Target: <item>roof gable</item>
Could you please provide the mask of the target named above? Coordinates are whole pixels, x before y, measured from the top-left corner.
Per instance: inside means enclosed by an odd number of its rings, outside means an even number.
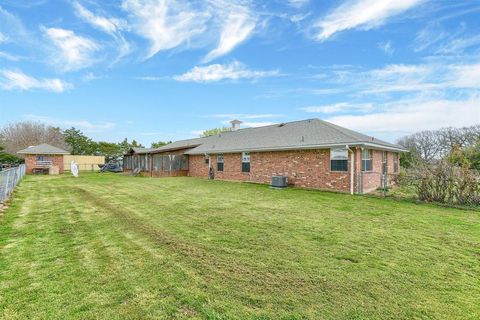
[[[16,153],[21,154],[30,154],[34,155],[36,154],[57,155],[67,155],[71,153],[67,151],[53,146],[45,143],[35,146],[31,146],[25,149],[21,150]]]

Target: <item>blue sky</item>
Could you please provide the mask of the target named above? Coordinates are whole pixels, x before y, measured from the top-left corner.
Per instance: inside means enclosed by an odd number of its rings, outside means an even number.
[[[195,137],[204,129],[227,125],[234,117],[244,121],[244,126],[256,126],[309,118],[319,118],[391,141],[402,135],[421,130],[480,123],[480,1],[386,0],[340,0],[336,1],[290,0],[253,1],[245,0],[111,0],[100,1],[32,0],[28,1],[0,0],[0,126],[13,121],[25,120],[40,121],[65,128],[75,126],[96,140],[119,141],[125,137],[134,138],[148,145],[153,141]]]

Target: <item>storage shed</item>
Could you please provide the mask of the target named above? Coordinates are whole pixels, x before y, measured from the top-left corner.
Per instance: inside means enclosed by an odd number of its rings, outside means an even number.
[[[37,146],[31,146],[25,149],[18,151],[17,153],[25,157],[26,170],[27,174],[43,173],[46,174],[64,174],[64,155],[68,155],[71,154],[67,151],[47,144],[42,144]]]

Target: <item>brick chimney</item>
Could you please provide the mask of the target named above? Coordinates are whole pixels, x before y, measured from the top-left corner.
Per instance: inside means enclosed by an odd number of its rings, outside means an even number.
[[[241,126],[242,121],[236,120],[232,120],[231,122],[230,120],[231,126],[232,124],[231,131],[236,131],[240,129],[240,124]]]

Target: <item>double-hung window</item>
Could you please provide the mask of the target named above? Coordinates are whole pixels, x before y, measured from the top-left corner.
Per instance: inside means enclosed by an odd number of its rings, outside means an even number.
[[[362,152],[362,171],[372,171],[372,150],[368,149],[363,149]]]
[[[330,170],[333,171],[348,171],[348,150],[346,149],[331,149],[330,152]]]
[[[222,172],[224,171],[224,155],[222,154],[217,154],[217,171]]]
[[[248,152],[243,152],[242,155],[242,172],[248,173],[249,171],[250,173],[250,153]]]

